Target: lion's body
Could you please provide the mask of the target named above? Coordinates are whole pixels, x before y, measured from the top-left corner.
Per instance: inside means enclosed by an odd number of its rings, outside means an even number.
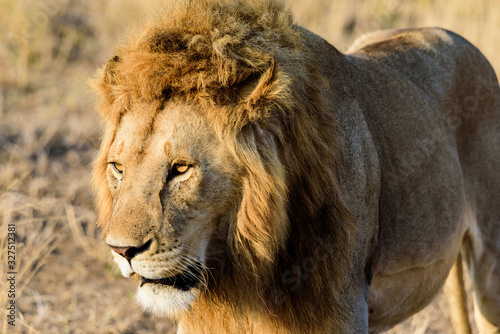
[[[500,269],[494,258],[498,256],[500,212],[496,203],[500,203],[500,184],[497,175],[500,164],[500,99],[498,84],[490,65],[474,47],[457,35],[438,29],[395,31],[381,40],[377,39],[348,56],[361,108],[377,148],[381,177],[379,213],[379,236],[369,303],[373,311],[370,315],[371,328],[388,328],[424,307],[432,300],[442,286],[462,247],[468,255],[467,261],[479,272],[473,274],[479,295],[490,294],[491,302],[483,302],[481,308],[486,308],[498,326],[500,312],[499,279]],[[494,272],[491,277],[480,277],[483,270]],[[483,245],[496,243],[497,249],[483,249]]]
[[[483,331],[500,328],[500,180],[500,90],[493,70],[478,50],[457,35],[438,29],[377,32],[357,43],[346,56],[317,36],[291,24],[291,18],[279,5],[265,2],[191,1],[170,7],[169,15],[111,59],[97,84],[103,96],[101,110],[109,125],[94,170],[101,227],[124,274],[142,276],[139,298],[144,307],[177,319],[182,333],[349,333],[378,332],[389,328],[426,306],[440,290],[460,251],[471,269]],[[201,277],[202,286],[180,276]]]

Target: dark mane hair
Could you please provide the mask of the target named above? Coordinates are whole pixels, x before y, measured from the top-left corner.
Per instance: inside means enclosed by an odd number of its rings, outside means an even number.
[[[186,103],[202,105],[207,117],[244,172],[241,178],[242,194],[234,224],[225,239],[228,255],[210,290],[204,293],[183,319],[191,323],[202,322],[210,333],[227,316],[228,312],[249,312],[266,317],[275,325],[301,332],[314,332],[314,326],[321,323],[319,314],[326,312],[340,321],[348,316],[351,308],[336,297],[335,289],[341,289],[350,272],[354,233],[353,219],[343,202],[336,173],[336,156],[339,134],[332,116],[326,108],[323,93],[328,88],[317,71],[315,63],[301,43],[300,34],[294,25],[291,13],[279,1],[180,0],[169,2],[163,16],[142,33],[117,49],[117,53],[100,72],[94,83],[101,97],[98,107],[108,126],[100,153],[94,164],[94,182],[100,225],[105,227],[111,212],[111,200],[105,177],[106,155],[121,117],[135,101],[158,103],[167,99],[177,99]],[[320,242],[326,242],[334,248],[327,261],[317,261],[314,269],[305,280],[299,268],[306,259],[316,257],[315,251]],[[333,277],[334,286],[325,286],[323,277]],[[283,275],[289,272],[288,281],[298,282],[292,288]]]

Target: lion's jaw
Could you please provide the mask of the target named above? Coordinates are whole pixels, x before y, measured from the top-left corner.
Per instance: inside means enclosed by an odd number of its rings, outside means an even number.
[[[139,105],[132,111],[124,115],[117,129],[108,153],[107,181],[112,199],[112,214],[103,231],[107,245],[111,246],[114,259],[125,277],[136,276],[140,281],[136,298],[142,307],[152,312],[175,317],[176,313],[187,309],[192,302],[198,298],[206,284],[209,274],[206,265],[208,249],[214,234],[226,236],[233,205],[237,192],[233,181],[232,172],[224,147],[218,142],[211,129],[199,112],[190,107],[169,103],[162,109],[151,113],[153,106]]]
[[[170,275],[166,277],[162,275],[156,275],[157,267],[153,263],[153,267],[148,266],[148,260],[141,261],[137,259],[130,262],[122,256],[113,251],[112,252],[113,257],[124,277],[129,277],[135,274],[140,282],[137,290],[136,299],[143,309],[156,314],[174,317],[177,313],[188,309],[191,303],[197,299],[201,291],[199,284],[207,284],[199,281],[206,279],[203,277],[198,277],[192,278],[196,285],[190,286],[172,285],[149,283],[144,283],[145,278],[150,280],[155,279],[164,279],[169,277],[184,276],[194,275],[186,270],[174,276]],[[157,264],[160,268],[162,265],[167,269],[178,267],[186,267],[181,261],[177,264],[169,264],[169,261],[161,261]],[[206,243],[203,244],[198,258],[191,260],[203,263],[205,259],[206,249]],[[178,256],[183,259],[183,254]],[[201,273],[203,269],[199,269]]]
[[[143,287],[139,287],[137,292],[136,299],[143,309],[159,315],[165,315],[174,319],[178,313],[187,310],[193,301],[194,301],[198,298],[200,291],[198,288],[193,288],[187,291],[178,290],[174,288],[155,285],[148,285]]]

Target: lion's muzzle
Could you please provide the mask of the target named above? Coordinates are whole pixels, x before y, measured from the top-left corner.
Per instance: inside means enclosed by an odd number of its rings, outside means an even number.
[[[202,267],[200,263],[196,263],[188,268],[184,271],[174,276],[158,279],[149,279],[145,277],[141,276],[141,280],[140,287],[146,284],[158,284],[170,286],[174,288],[179,290],[186,291],[192,288],[197,286],[202,280]]]
[[[123,247],[113,246],[108,244],[113,251],[122,256],[130,262],[133,257],[148,250],[150,247],[152,242],[152,238],[145,243],[144,244],[139,246],[140,247]]]
[[[113,255],[122,272],[123,276],[128,277],[136,273],[140,276],[141,280],[140,287],[142,287],[146,284],[169,286],[178,290],[187,291],[197,286],[204,281],[203,277],[203,266],[198,260],[190,260],[191,264],[183,264],[183,270],[174,275],[162,277],[155,276],[157,277],[148,278],[149,274],[142,272],[137,272],[133,269],[132,260],[136,257],[155,248],[151,246],[154,240],[150,239],[144,243],[134,246],[116,246],[108,244],[112,250]]]

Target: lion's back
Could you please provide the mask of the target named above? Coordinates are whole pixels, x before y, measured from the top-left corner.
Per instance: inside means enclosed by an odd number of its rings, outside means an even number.
[[[434,104],[449,103],[448,98],[456,94],[458,90],[466,90],[472,84],[467,76],[474,77],[493,71],[489,63],[479,50],[462,37],[452,32],[438,28],[425,28],[423,29],[400,29],[374,32],[360,37],[349,50],[348,60],[371,77],[380,79],[381,72],[387,75],[389,80],[401,81],[406,85],[412,85],[428,96]]]

